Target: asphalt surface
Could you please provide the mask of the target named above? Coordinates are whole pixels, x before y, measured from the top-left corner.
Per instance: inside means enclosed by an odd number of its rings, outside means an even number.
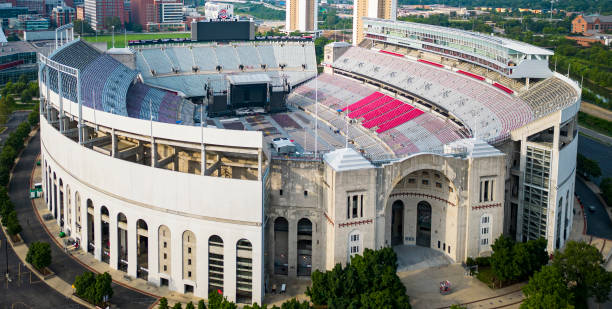
[[[57,245],[46,232],[37,217],[33,209],[29,196],[30,177],[32,169],[34,168],[36,158],[40,151],[40,133],[37,133],[31,140],[24,150],[18,163],[15,167],[13,176],[9,188],[9,194],[18,214],[19,220],[23,228],[21,235],[26,243],[31,243],[35,241],[43,241],[51,244],[52,254],[52,263],[49,268],[58,276],[69,283],[74,283],[76,276],[88,270],[67,254]],[[114,294],[111,299],[111,303],[115,304],[121,308],[146,308],[157,299],[113,283]]]
[[[2,280],[0,280],[0,309],[25,308],[85,308],[60,294],[54,290],[29,271],[25,266],[20,265],[20,261],[10,246],[7,247],[6,238],[4,234],[0,232],[0,268],[2,275]],[[4,275],[6,271],[7,256],[8,258],[8,265],[11,281],[7,282]]]
[[[603,205],[594,193],[588,188],[584,182],[577,178],[575,188],[575,192],[580,198],[584,207],[587,218],[587,234],[608,239],[612,239],[612,222]],[[579,137],[578,152],[593,160],[597,161],[602,171],[602,177],[593,180],[598,183],[605,177],[612,177],[612,146],[607,145],[582,135]],[[591,213],[588,206],[595,206],[595,211]]]
[[[4,132],[0,133],[0,143],[4,143],[4,142],[8,137],[8,135],[14,131],[20,123],[27,119],[28,116],[30,112],[28,111],[21,111],[17,112],[13,112],[13,113],[5,125],[7,128]]]

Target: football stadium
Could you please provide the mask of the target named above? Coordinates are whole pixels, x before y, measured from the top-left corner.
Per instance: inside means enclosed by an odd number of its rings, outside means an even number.
[[[491,35],[421,24],[364,18],[365,39],[354,46],[337,41],[324,47],[323,72],[318,74],[313,41],[280,38],[234,41],[161,42],[102,50],[73,36],[70,27],[63,27],[55,48],[48,56],[38,55],[41,96],[41,145],[45,200],[58,225],[88,253],[129,276],[182,293],[206,297],[209,291],[220,291],[232,301],[261,304],[272,279],[307,277],[315,270],[327,270],[368,248],[415,246],[431,248],[459,264],[467,258],[490,255],[492,242],[503,233],[521,241],[545,237],[550,252],[563,246],[571,230],[577,143],[577,117],[582,89],[574,80],[548,69],[552,51]]]

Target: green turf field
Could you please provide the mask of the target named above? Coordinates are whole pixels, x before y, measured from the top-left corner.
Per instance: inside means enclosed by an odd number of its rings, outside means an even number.
[[[123,34],[115,33],[115,47],[125,47],[125,38],[127,41],[134,40],[147,40],[154,39],[177,38],[188,38],[192,35],[188,32],[182,33],[173,32],[171,33],[147,33],[127,34],[127,37]],[[98,36],[87,36],[82,38],[85,40],[91,42],[107,42],[108,48],[112,47],[112,35],[100,35]]]

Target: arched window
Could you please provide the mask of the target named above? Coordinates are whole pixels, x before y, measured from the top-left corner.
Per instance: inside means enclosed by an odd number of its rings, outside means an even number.
[[[491,226],[491,215],[489,214],[483,214],[480,219],[480,251],[485,251],[490,249],[491,241],[491,233],[492,235]]]
[[[242,303],[251,304],[252,294],[252,245],[247,239],[240,239],[236,245],[236,303]]]
[[[281,275],[288,275],[288,221],[283,217],[277,217],[274,222],[274,273]]]
[[[126,216],[122,213],[117,214],[117,227],[118,261],[118,266],[117,264],[118,269],[127,272],[128,264],[130,262],[128,259],[128,250],[129,246],[128,237],[128,222]]]
[[[142,279],[147,280],[148,276],[148,227],[147,223],[143,220],[139,219],[136,224],[137,232],[136,230],[137,238],[137,277]]]
[[[110,263],[110,222],[109,211],[107,207],[103,205],[100,209],[101,242],[102,247],[101,256],[101,260],[106,263]]]
[[[188,279],[194,281],[196,280],[196,239],[195,234],[191,231],[188,230],[183,233],[183,279]]]
[[[93,255],[95,247],[94,214],[94,207],[93,203],[91,199],[87,199],[86,203],[87,221],[87,229],[86,231],[87,235],[83,237],[86,239],[87,243],[87,252],[92,253]]]
[[[159,258],[158,256],[159,264],[159,272],[164,274],[171,275],[171,233],[168,227],[164,225],[161,225],[158,230],[159,248]]]
[[[224,254],[223,250],[224,246],[222,238],[216,235],[211,235],[208,241],[208,250],[209,254],[208,257],[209,267],[208,271],[209,275],[209,293],[215,291],[223,294],[224,278]]]
[[[312,223],[308,218],[303,218],[298,221],[297,232],[297,276],[310,276],[311,272],[312,264]]]
[[[72,220],[72,211],[73,207],[72,202],[70,187],[69,185],[66,185],[67,206],[67,218],[66,223],[67,221],[68,228],[71,228]]]
[[[349,234],[348,243],[348,260],[350,263],[350,258],[355,255],[360,254],[362,254],[363,248],[363,241],[362,236],[359,230],[354,230]]]

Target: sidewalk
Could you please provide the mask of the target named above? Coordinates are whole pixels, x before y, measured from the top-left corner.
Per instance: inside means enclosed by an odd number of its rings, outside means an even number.
[[[200,298],[195,297],[172,291],[165,287],[159,287],[142,279],[129,277],[125,272],[119,270],[113,269],[106,263],[95,259],[93,255],[86,253],[80,249],[72,249],[65,252],[73,259],[84,267],[95,273],[101,273],[108,272],[112,277],[114,282],[125,287],[156,298],[166,297],[171,305],[177,302],[183,303],[184,305],[190,301],[197,303]],[[32,199],[32,205],[37,215],[38,219],[42,224],[47,233],[60,248],[64,249],[64,239],[59,238],[60,228],[57,224],[55,219],[46,221],[42,219],[46,214],[52,213],[48,210],[43,198]],[[36,166],[32,173],[30,188],[35,183],[42,182],[41,171],[41,166]],[[152,307],[158,302],[156,301],[151,307]],[[60,288],[63,283],[59,283]]]

